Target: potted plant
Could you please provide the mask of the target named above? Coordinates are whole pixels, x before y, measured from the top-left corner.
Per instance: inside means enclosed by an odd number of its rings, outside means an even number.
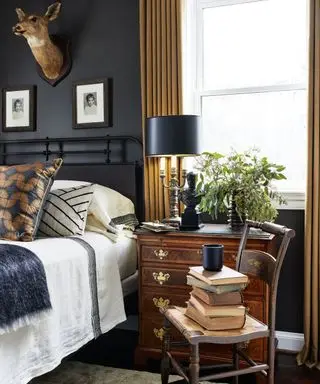
[[[204,152],[197,160],[196,168],[199,172],[197,190],[202,196],[199,208],[202,212],[208,212],[213,218],[217,218],[218,213],[224,213],[229,211],[229,222],[232,227],[243,225],[246,218],[259,221],[272,221],[276,218],[278,213],[272,202],[285,203],[285,199],[272,186],[271,181],[276,180],[287,179],[283,173],[285,166],[269,162],[268,157],[259,157],[259,153],[258,149],[252,149],[242,153],[238,153],[234,150],[226,156],[216,153]]]

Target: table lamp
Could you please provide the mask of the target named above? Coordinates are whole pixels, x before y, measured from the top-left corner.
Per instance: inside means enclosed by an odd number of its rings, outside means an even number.
[[[169,116],[160,116],[150,117],[146,119],[145,134],[145,157],[171,157],[173,156],[182,157],[194,156],[201,153],[200,136],[200,116],[196,115],[171,115]],[[171,163],[171,169],[170,173],[171,177],[167,185],[165,181],[165,171],[163,165],[160,168],[160,177],[164,188],[169,190],[170,217],[163,220],[163,222],[173,225],[178,226],[181,220],[179,216],[179,211],[178,207],[179,203],[178,195],[180,190],[184,187],[186,179],[187,172],[184,168],[182,171],[182,185],[179,184],[178,174],[175,157]]]

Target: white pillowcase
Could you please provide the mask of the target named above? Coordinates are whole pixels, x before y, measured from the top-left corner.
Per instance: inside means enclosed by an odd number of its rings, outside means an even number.
[[[81,186],[84,185],[88,185],[93,184],[88,182],[83,181],[67,180],[55,180],[52,185],[51,188],[51,190],[68,188]]]

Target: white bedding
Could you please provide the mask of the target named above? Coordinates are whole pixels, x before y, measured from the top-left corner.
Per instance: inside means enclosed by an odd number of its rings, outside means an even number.
[[[103,235],[98,234],[98,238],[102,240],[98,241],[94,241],[97,239],[97,233],[91,232],[86,232],[85,238],[86,240],[91,239],[95,242],[95,248],[98,249],[106,247],[106,243],[114,253],[117,259],[120,273],[121,281],[132,275],[136,272],[137,268],[137,258],[136,241],[132,237],[130,238],[126,236],[119,237],[116,243],[107,238]],[[129,231],[123,231],[126,233],[132,233]]]
[[[93,338],[93,333],[91,323],[91,300],[88,273],[88,258],[86,250],[79,244],[72,240],[61,238],[50,238],[27,243],[15,242],[11,243],[26,247],[36,253],[43,263],[45,268],[50,296],[53,309],[40,323],[22,328],[14,332],[0,336],[0,384],[26,384],[33,378],[53,369],[61,362],[62,358],[77,350]],[[102,333],[104,333],[126,319],[121,285],[120,272],[124,276],[133,270],[133,257],[131,256],[128,269],[124,268],[125,250],[129,248],[133,252],[133,240],[126,238],[115,243],[101,234],[87,232],[83,238],[95,249],[97,266],[98,298]],[[6,242],[0,240],[0,244]]]

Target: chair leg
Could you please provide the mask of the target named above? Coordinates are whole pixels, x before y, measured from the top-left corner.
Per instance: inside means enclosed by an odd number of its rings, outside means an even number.
[[[197,344],[195,345],[191,344],[191,351],[189,369],[189,384],[199,384],[199,360],[200,362],[199,355],[199,345]]]
[[[271,331],[268,342],[268,363],[269,367],[268,372],[268,384],[274,384],[275,364],[275,344],[276,346],[275,339],[275,333]]]
[[[239,356],[237,352],[237,344],[233,344],[232,346],[233,364],[234,369],[237,370],[239,369]],[[233,384],[238,384],[239,382],[239,376],[234,376],[233,380]]]
[[[169,321],[165,318],[164,327],[165,331],[163,340],[162,345],[162,350],[161,371],[161,383],[164,384],[168,384],[169,380],[170,370],[170,359],[167,353],[170,349],[171,334],[170,333],[170,325]]]

